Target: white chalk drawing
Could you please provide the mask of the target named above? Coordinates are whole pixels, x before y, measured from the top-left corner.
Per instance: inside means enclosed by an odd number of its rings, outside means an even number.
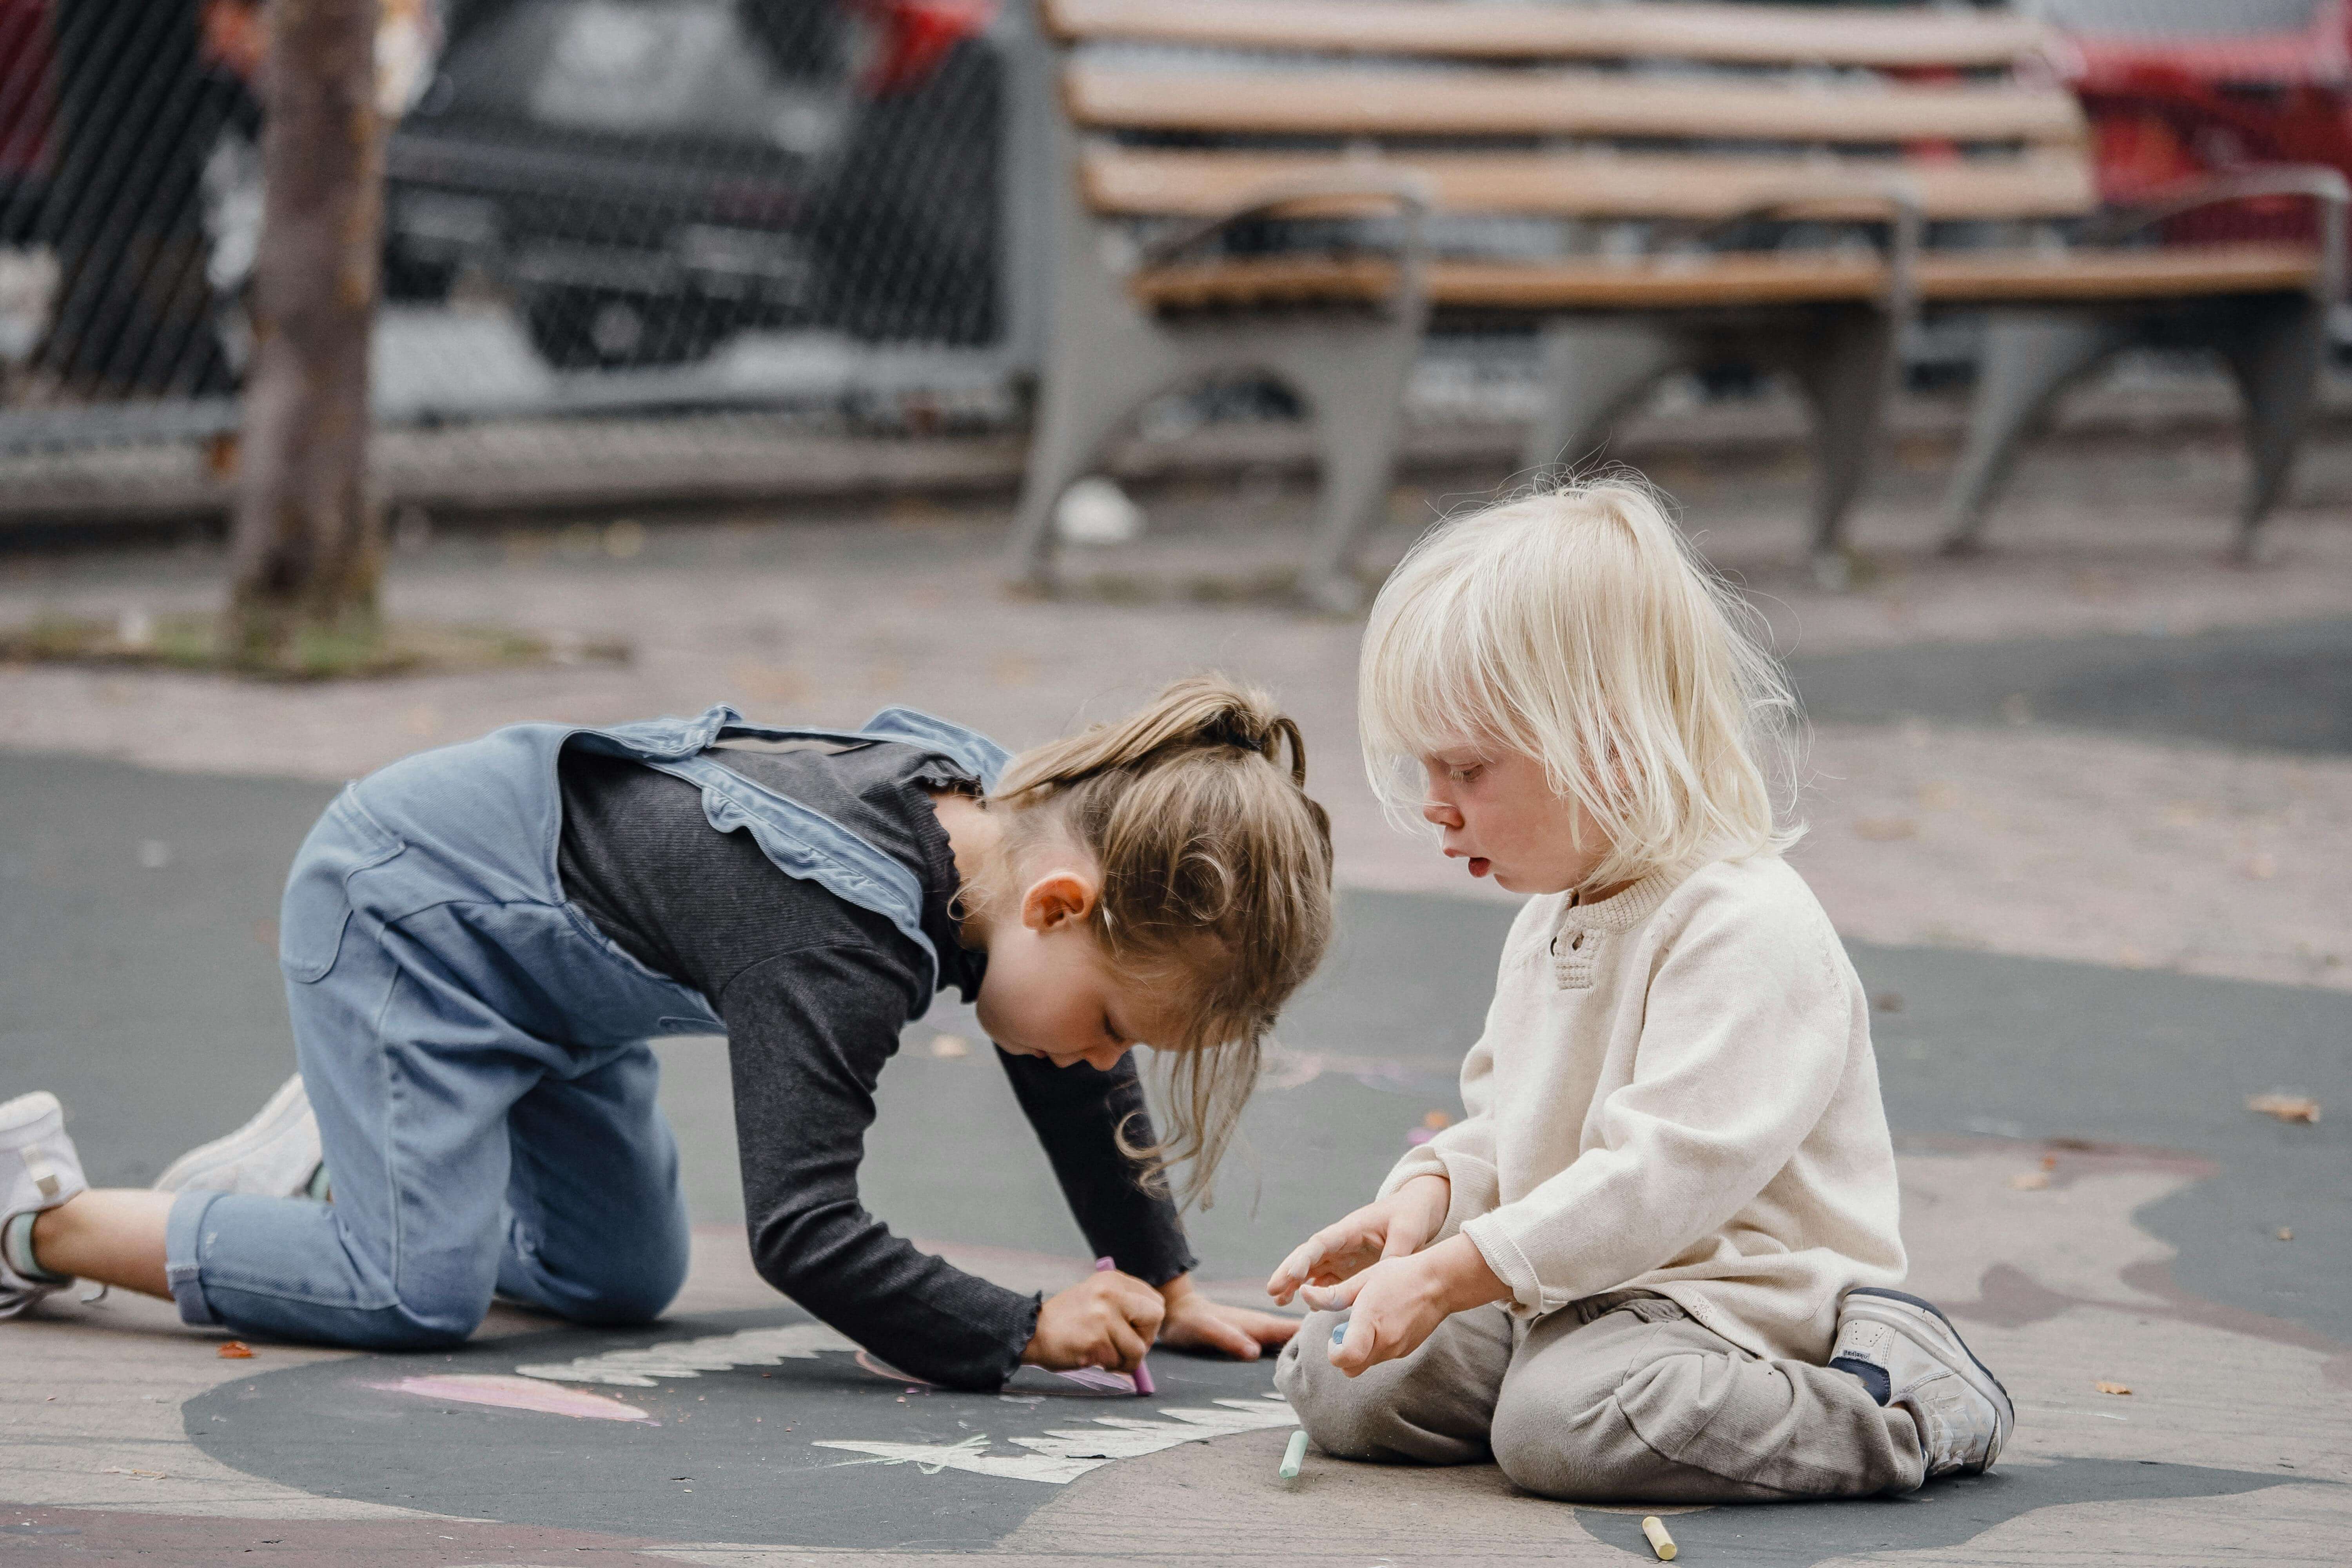
[[[1050,1429],[1040,1436],[1009,1436],[1003,1441],[1025,1453],[992,1454],[990,1436],[980,1433],[950,1445],[816,1439],[814,1446],[869,1456],[851,1463],[912,1464],[927,1475],[952,1469],[1008,1479],[1064,1485],[1106,1464],[1236,1433],[1297,1426],[1297,1416],[1277,1395],[1255,1400],[1218,1399],[1210,1406],[1160,1407],[1153,1419],[1108,1415],[1086,1417],[1087,1426]],[[824,1324],[813,1322],[676,1342],[584,1357],[563,1363],[520,1365],[517,1373],[551,1382],[651,1387],[660,1379],[692,1378],[703,1373],[814,1359],[826,1352],[857,1353],[856,1343]]]
[[[856,1352],[856,1343],[824,1324],[811,1322],[670,1342],[579,1358],[566,1363],[520,1365],[515,1370],[522,1375],[556,1382],[598,1384],[638,1387],[655,1387],[657,1379],[694,1377],[704,1372],[719,1372],[740,1366],[776,1365],[786,1360],[814,1360],[823,1352]]]
[[[873,1456],[871,1462],[916,1465],[925,1475],[949,1468],[996,1478],[1064,1485],[1108,1463],[1242,1432],[1295,1426],[1297,1419],[1286,1403],[1221,1399],[1213,1407],[1162,1407],[1156,1411],[1161,1421],[1108,1415],[1091,1417],[1089,1426],[1051,1429],[1040,1436],[1011,1436],[1004,1441],[1029,1452],[1014,1455],[991,1453],[991,1437],[978,1433],[951,1446],[820,1439],[812,1446]]]

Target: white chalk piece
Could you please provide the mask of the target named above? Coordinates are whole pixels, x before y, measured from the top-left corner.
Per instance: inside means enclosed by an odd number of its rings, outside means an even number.
[[[1144,532],[1145,513],[1115,481],[1098,475],[1077,479],[1065,491],[1055,508],[1055,523],[1057,535],[1066,542],[1084,545],[1108,545],[1130,542]]]
[[[1676,1557],[1678,1549],[1659,1516],[1645,1516],[1642,1521],[1642,1529],[1659,1561],[1672,1561]]]
[[[1300,1472],[1307,1444],[1307,1434],[1302,1429],[1292,1432],[1278,1473],[1282,1479],[1296,1479]]]

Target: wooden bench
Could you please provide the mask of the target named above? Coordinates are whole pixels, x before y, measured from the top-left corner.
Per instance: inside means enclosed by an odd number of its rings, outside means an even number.
[[[2326,305],[2341,290],[2342,181],[2301,171],[2268,180],[2324,204],[2327,247],[2267,244],[2172,251],[2120,245],[2131,226],[2100,211],[2079,106],[2041,65],[2039,27],[2003,13],[1644,3],[1535,5],[1415,0],[1038,0],[1059,52],[1057,267],[1038,435],[1013,539],[1010,574],[1026,585],[1049,584],[1054,504],[1145,400],[1177,383],[1216,374],[1265,373],[1292,384],[1315,415],[1327,469],[1307,594],[1328,606],[1358,603],[1354,545],[1384,494],[1413,345],[1427,323],[1538,326],[1547,394],[1523,454],[1529,467],[1591,461],[1616,419],[1670,372],[1738,363],[1789,374],[1812,407],[1813,549],[1825,578],[1844,572],[1843,523],[1864,478],[1903,326],[1924,310],[1990,310],[1983,391],[1948,503],[1956,542],[1971,542],[2017,441],[2058,394],[2111,353],[2152,333],[2221,348],[2245,388],[2254,460],[2242,543],[2274,500],[2310,406]]]

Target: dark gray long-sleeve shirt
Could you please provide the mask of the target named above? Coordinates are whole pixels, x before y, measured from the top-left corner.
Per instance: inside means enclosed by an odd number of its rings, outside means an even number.
[[[878,1076],[924,996],[926,965],[917,946],[887,920],[775,868],[746,833],[712,830],[694,785],[624,759],[567,750],[559,765],[564,816],[558,866],[566,892],[606,934],[642,963],[703,993],[728,1029],[748,1225],[754,1260],[763,1279],[897,1367],[952,1387],[995,1388],[1017,1368],[1041,1305],[922,1253],[862,1208],[856,1182]],[[915,869],[925,889],[923,926],[940,959],[939,984],[973,999],[984,972],[984,953],[961,946],[950,906],[959,883],[947,836],[931,805],[930,791],[978,787],[957,764],[910,745],[878,742],[845,750],[721,748],[711,753],[729,767],[827,816]],[[1121,1122],[1144,1111],[1132,1059],[1108,1073],[996,1053],[1040,1138],[1087,1243],[1128,1272],[1159,1285],[1193,1266],[1173,1204],[1142,1188],[1117,1138]],[[1129,1137],[1150,1140],[1148,1120],[1131,1125]]]

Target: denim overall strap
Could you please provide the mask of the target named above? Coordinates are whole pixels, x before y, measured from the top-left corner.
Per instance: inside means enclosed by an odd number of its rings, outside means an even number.
[[[925,992],[936,989],[940,959],[922,924],[923,894],[920,880],[910,868],[825,816],[701,754],[719,741],[740,737],[772,742],[813,741],[854,744],[885,742],[916,745],[960,763],[991,788],[1009,756],[1000,746],[974,731],[908,708],[885,709],[859,731],[758,726],[744,723],[735,710],[721,704],[695,721],[658,720],[589,731],[583,737],[701,788],[706,817],[717,832],[748,831],[772,862],[789,874],[815,881],[843,900],[887,919],[917,946],[930,966]]]

